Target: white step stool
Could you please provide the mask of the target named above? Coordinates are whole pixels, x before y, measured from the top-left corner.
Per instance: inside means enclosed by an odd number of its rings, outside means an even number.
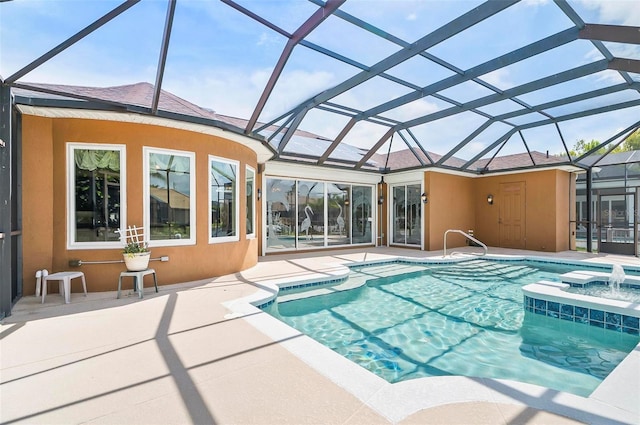
[[[152,274],[156,293],[158,292],[156,273],[154,269],[149,268],[141,271],[125,271],[121,272],[119,279],[117,293],[117,298],[120,298],[121,291],[122,277],[132,277],[134,280],[134,291],[137,291],[139,295],[139,298],[143,298],[144,282],[144,276]]]
[[[58,272],[42,277],[42,302],[43,304],[47,293],[47,281],[59,281],[59,292],[64,298],[64,303],[70,303],[71,283],[71,279],[78,278],[82,278],[82,282],[85,296],[87,296],[87,291],[85,277],[83,272]]]

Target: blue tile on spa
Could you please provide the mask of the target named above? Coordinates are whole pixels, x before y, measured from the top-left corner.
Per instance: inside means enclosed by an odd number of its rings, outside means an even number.
[[[561,316],[565,315],[566,316],[572,316],[575,314],[574,311],[574,307],[573,305],[561,304],[560,308],[560,312]]]
[[[584,307],[580,307],[576,306],[575,309],[575,314],[576,318],[584,318],[584,319],[588,318],[589,310],[589,309]]]
[[[590,312],[589,317],[590,319],[595,321],[604,322],[604,311],[595,309],[591,309]]]
[[[605,323],[618,326],[622,323],[622,315],[617,313],[605,312]]]
[[[622,323],[624,327],[635,329],[639,329],[640,325],[640,318],[636,317],[629,316],[623,315],[622,319]]]

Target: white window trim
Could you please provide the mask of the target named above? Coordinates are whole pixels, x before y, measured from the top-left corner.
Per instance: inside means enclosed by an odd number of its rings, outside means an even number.
[[[76,208],[75,201],[76,186],[75,177],[75,161],[74,150],[79,149],[106,150],[120,151],[120,222],[121,230],[126,228],[127,209],[126,183],[126,146],[121,144],[100,144],[67,142],[67,150],[66,167],[67,181],[66,199],[67,211],[67,250],[90,249],[103,249],[122,248],[122,243],[118,241],[94,242],[79,242],[75,241],[76,228],[75,215]]]
[[[253,232],[245,234],[247,239],[256,239],[256,202],[257,180],[257,175],[255,169],[247,165],[245,168],[245,189],[246,191],[246,186],[248,171],[251,171],[253,174],[253,183],[251,200],[252,206],[252,216],[251,218],[252,222],[252,226]],[[245,233],[246,231],[246,224],[245,227]],[[245,198],[246,201],[246,195]]]
[[[261,230],[261,234],[260,255],[265,257],[268,251],[267,246],[267,231],[268,221],[267,217],[268,213],[267,204],[267,175],[263,172],[261,175],[261,179],[262,195],[260,201],[259,200],[262,213],[260,215]]]
[[[239,235],[240,231],[239,218],[240,217],[239,210],[240,201],[239,192],[239,178],[240,165],[239,161],[229,159],[212,155],[208,155],[208,166],[207,170],[208,176],[208,200],[209,198],[208,207],[208,226],[207,226],[210,244],[233,242],[239,241]],[[236,174],[235,191],[234,195],[235,199],[234,212],[235,234],[234,236],[217,237],[211,237],[211,230],[212,214],[211,205],[212,201],[211,192],[212,181],[211,172],[211,161],[216,161],[231,164],[236,167]]]
[[[142,201],[143,205],[143,224],[145,235],[147,235],[149,247],[174,246],[196,245],[196,173],[195,154],[194,152],[143,146],[143,197]],[[150,240],[150,207],[149,200],[150,196],[149,185],[149,156],[153,153],[168,155],[172,155],[188,157],[190,170],[189,173],[190,181],[189,185],[190,189],[190,238],[174,239]]]

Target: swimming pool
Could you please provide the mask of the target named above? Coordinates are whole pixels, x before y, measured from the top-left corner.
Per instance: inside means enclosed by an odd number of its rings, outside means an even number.
[[[524,312],[521,286],[542,280],[558,281],[558,275],[570,271],[571,267],[531,262],[501,262],[475,260],[441,265],[429,265],[397,262],[352,268],[348,281],[335,287],[282,292],[276,302],[263,307],[265,311],[380,376],[391,383],[422,377],[454,375],[508,379],[535,384],[584,396],[590,394],[616,365],[637,345],[640,337],[586,326],[574,322],[560,321]]]

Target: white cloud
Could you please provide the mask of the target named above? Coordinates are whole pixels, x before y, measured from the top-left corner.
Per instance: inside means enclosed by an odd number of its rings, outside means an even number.
[[[640,26],[640,6],[637,0],[581,0],[580,2],[585,8],[593,10],[597,12],[599,16],[600,23],[623,25]]]
[[[592,46],[590,50],[585,54],[585,58],[588,62],[592,62],[604,59],[605,58],[601,52],[594,46]]]
[[[622,58],[639,59],[640,57],[640,45],[636,45],[615,43],[605,43],[606,47],[610,50],[614,57]]]
[[[416,13],[410,13],[406,18],[406,20],[410,21],[414,21],[417,20],[418,16]]]
[[[271,74],[272,69],[264,69],[252,70],[232,68],[222,69],[202,69],[197,72],[191,72],[186,79],[183,74],[178,78],[167,80],[165,89],[198,105],[213,109],[218,113],[248,119],[252,114]],[[332,78],[331,74],[324,72],[291,71],[283,73],[270,97],[260,118],[261,121],[269,120],[291,109],[312,95],[327,87]]]
[[[301,129],[330,139],[335,138],[349,121],[349,117],[317,109],[312,109],[305,117],[300,126]]]
[[[183,75],[178,78],[165,78],[165,89],[200,106],[210,108],[220,114],[249,119],[256,105],[264,85],[261,74],[269,74],[265,71],[258,71],[253,75],[241,69],[201,69],[196,73],[192,71],[186,79]]]
[[[281,39],[277,37],[272,33],[262,32],[260,35],[258,40],[256,44],[258,46],[280,46],[281,44]]]
[[[331,86],[334,79],[333,74],[327,71],[316,71],[312,72],[303,70],[295,70],[287,72],[285,71],[280,77],[265,109],[264,115],[272,118],[291,109],[312,96],[325,90]]]
[[[509,70],[504,68],[501,68],[489,73],[482,75],[480,78],[486,82],[503,90],[505,90],[513,87],[514,84],[511,78]]]
[[[436,104],[428,101],[424,99],[421,99],[405,105],[406,112],[410,118],[413,117],[426,115],[437,111],[440,109]]]
[[[549,3],[549,0],[524,0],[523,3],[524,5],[532,7],[536,7],[543,6]]]
[[[425,99],[419,99],[391,110],[382,114],[384,116],[401,121],[405,121],[427,115],[437,111],[440,109],[437,104],[430,102]]]
[[[618,71],[612,70],[605,70],[595,74],[594,79],[598,82],[603,82],[604,84],[611,85],[618,84],[626,82],[625,81]]]
[[[366,122],[361,122],[356,124],[350,133],[344,138],[344,143],[354,146],[364,148],[370,148],[377,143],[382,136],[388,131],[388,127]],[[398,139],[397,142],[394,137],[394,149],[400,149],[400,144],[405,147],[407,146]]]
[[[252,86],[260,87],[264,87],[268,81],[271,74],[273,70],[271,69],[259,69],[250,73],[248,77],[248,81],[250,82]],[[245,74],[242,71],[241,74]]]
[[[470,154],[469,158],[476,155],[477,154],[485,149],[490,143],[485,143],[478,141],[473,141],[468,143],[465,147],[466,153]]]

